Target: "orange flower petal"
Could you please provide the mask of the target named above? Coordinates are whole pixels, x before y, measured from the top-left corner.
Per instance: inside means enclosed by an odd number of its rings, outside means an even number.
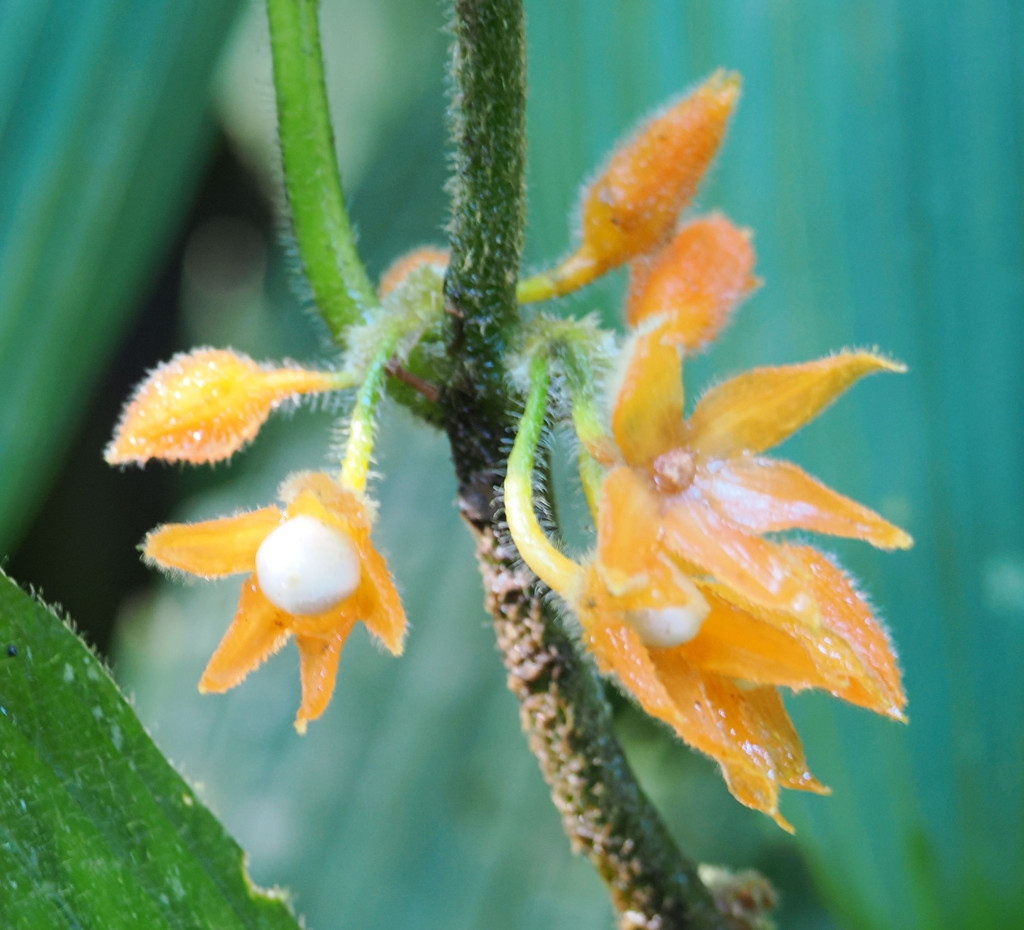
[[[712,609],[696,638],[678,647],[681,655],[694,666],[706,671],[757,684],[785,686],[797,691],[809,688],[821,688],[840,698],[881,713],[889,713],[893,700],[872,670],[867,668],[840,632],[830,627],[826,616],[818,628],[813,628],[784,614],[759,616],[731,604],[715,594],[715,585],[700,584],[700,590]]]
[[[275,607],[264,597],[254,577],[250,577],[243,586],[236,616],[207,665],[199,684],[200,692],[223,692],[237,685],[267,658],[282,647],[290,634],[289,615]]]
[[[365,578],[355,596],[359,606],[360,618],[372,634],[381,640],[387,649],[394,655],[401,655],[404,649],[403,641],[407,626],[407,619],[397,590],[385,560],[368,541],[359,550]]]
[[[296,644],[299,651],[302,700],[295,722],[296,729],[301,735],[306,732],[308,721],[320,718],[333,696],[341,653],[348,635],[356,621],[354,614],[344,614],[337,619],[342,622],[342,628],[333,635],[321,637],[296,634]]]
[[[829,488],[791,463],[757,457],[738,456],[725,460],[712,462],[708,467],[698,469],[695,483],[705,498],[722,517],[754,533],[773,532],[796,528],[837,536],[858,538],[884,549],[907,548],[913,543],[909,535],[871,510]]]
[[[379,638],[393,655],[400,655],[403,650],[403,640],[407,625],[406,616],[386,562],[374,546],[370,536],[372,520],[364,498],[343,487],[322,472],[296,475],[282,491],[282,497],[289,500],[288,515],[307,514],[327,524],[337,526],[352,539],[358,550],[362,574],[361,585],[353,597],[358,615],[373,635]]]
[[[228,350],[200,349],[176,356],[158,367],[141,383],[123,413],[115,435],[104,454],[108,464],[143,463],[155,457],[169,462],[209,463],[227,458],[253,439],[271,411],[283,401],[300,394],[333,390],[337,385],[335,374],[298,368],[264,368],[245,356]]]
[[[645,574],[652,559],[652,552],[659,533],[659,502],[647,481],[629,466],[620,466],[607,474],[602,485],[598,516],[598,562],[613,587],[619,587],[630,576]]]
[[[784,611],[812,624],[817,623],[817,610],[813,599],[804,589],[799,572],[790,561],[783,547],[737,528],[717,514],[694,490],[671,498],[662,518],[662,543],[668,551],[702,573],[710,575],[730,592],[730,598],[745,606],[749,604],[770,610]]]
[[[614,613],[596,611],[587,607],[585,603],[580,606],[579,615],[586,643],[594,655],[601,671],[616,675],[624,688],[633,695],[647,713],[673,725],[677,714],[676,708],[661,682],[658,671],[639,635],[631,626],[615,618]],[[592,592],[599,589],[600,581],[591,581],[587,588]]]
[[[811,547],[786,545],[785,549],[788,557],[802,568],[811,593],[819,605],[823,627],[842,639],[853,652],[857,663],[850,668],[851,681],[858,683],[866,699],[859,700],[844,694],[840,696],[902,721],[906,702],[894,648],[885,629],[874,616],[870,604],[858,591],[848,576],[823,554]]]
[[[165,569],[177,569],[205,578],[213,578],[253,570],[257,550],[266,536],[281,523],[283,515],[278,508],[271,506],[256,511],[194,524],[170,524],[159,527],[146,536],[143,546],[143,558]]]
[[[613,435],[627,463],[646,466],[663,452],[683,445],[686,434],[683,411],[682,365],[678,350],[662,341],[662,329],[637,335],[628,354],[629,360],[616,397],[612,419]]]
[[[783,686],[796,690],[817,687],[832,691],[846,686],[849,678],[849,667],[844,664],[835,669],[829,661],[834,651],[808,648],[805,640],[824,639],[824,632],[816,633],[800,622],[779,627],[714,595],[712,586],[699,585],[711,609],[698,635],[689,642],[677,647],[681,656],[690,664],[705,671],[757,684]]]
[[[670,244],[650,262],[639,259],[632,268],[627,313],[628,324],[633,327],[654,316],[666,316],[668,323],[663,338],[692,352],[715,338],[726,324],[732,311],[756,284],[752,274],[755,258],[749,231],[738,228],[723,216],[717,214],[693,221],[684,227]]]
[[[690,666],[677,650],[653,651],[651,657],[678,712],[676,728],[683,740],[720,762],[729,789],[740,802],[766,813],[785,829],[792,832],[792,828],[778,813],[779,786],[822,793],[827,791],[809,772],[799,739],[776,690],[770,687],[741,686],[722,676],[704,673]]]
[[[292,475],[282,486],[279,493],[282,500],[286,501],[289,516],[304,514],[314,517],[328,524],[337,526],[354,537],[357,542],[369,536],[373,520],[373,511],[365,498],[343,487],[327,474],[320,472],[305,472]]]
[[[877,371],[905,372],[905,366],[868,352],[852,352],[798,365],[759,368],[738,376],[711,390],[700,400],[689,421],[692,445],[695,451],[710,457],[730,457],[743,452],[757,453],[773,446],[785,439],[818,414],[861,377]]]

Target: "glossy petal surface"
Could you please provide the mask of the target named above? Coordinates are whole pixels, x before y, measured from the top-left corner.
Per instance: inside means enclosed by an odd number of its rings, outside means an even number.
[[[659,534],[660,520],[659,502],[646,480],[633,469],[625,466],[611,470],[603,482],[598,511],[598,561],[607,575],[621,577],[646,574],[652,561],[654,546]]]
[[[668,320],[665,339],[690,351],[699,349],[715,338],[727,323],[732,312],[754,286],[753,270],[755,259],[750,232],[739,228],[723,216],[717,214],[693,221],[682,228],[669,245],[653,258],[636,260],[631,268],[630,292],[627,307],[627,321],[632,328],[653,317],[662,316]]]
[[[583,250],[607,270],[665,241],[670,236],[681,210],[688,203],[718,150],[739,93],[739,76],[719,70],[693,93],[648,122],[630,140],[617,149],[606,169],[587,191],[583,205]]]
[[[763,451],[781,442],[814,417],[863,376],[879,371],[904,371],[903,366],[872,353],[854,352],[797,365],[758,368],[738,376],[712,389],[700,399],[689,421],[693,448],[702,455],[713,457],[730,457],[744,452],[755,453]]]
[[[901,720],[906,699],[893,645],[885,629],[875,617],[870,604],[857,590],[850,578],[822,553],[812,547],[787,545],[787,555],[803,568],[811,591],[821,611],[823,626],[835,632],[850,646],[863,668],[868,669],[889,705],[885,708],[873,708]]]
[[[695,481],[700,492],[721,516],[755,533],[802,529],[836,536],[858,538],[884,549],[906,548],[913,544],[909,535],[868,508],[834,491],[791,463],[753,456],[737,456],[699,469]]]
[[[297,731],[305,733],[308,721],[319,718],[326,709],[333,694],[342,648],[357,618],[349,614],[336,632],[324,637],[296,634],[296,643],[299,653],[302,700],[295,724]]]
[[[666,508],[662,521],[663,544],[670,552],[690,565],[699,573],[705,573],[718,581],[729,590],[735,600],[767,609],[788,612],[812,624],[817,620],[815,603],[807,593],[785,552],[776,544],[737,528],[721,517],[697,494],[692,492],[676,497]]]
[[[730,789],[738,800],[773,817],[780,826],[791,832],[792,828],[778,813],[779,786],[819,792],[825,790],[809,772],[800,742],[777,691],[769,687],[740,686],[727,677],[702,672],[685,661],[676,649],[653,652],[652,658],[677,709],[675,727],[683,739],[719,762]]]
[[[193,524],[167,524],[151,532],[144,542],[144,558],[164,569],[176,569],[205,578],[213,578],[253,570],[257,550],[267,535],[280,525],[284,514],[276,507],[272,506],[239,515]]]
[[[254,438],[272,410],[287,399],[301,394],[331,390],[336,386],[334,374],[296,368],[264,368],[246,356],[227,350],[201,349],[178,355],[157,368],[141,383],[123,413],[115,435],[104,455],[110,464],[143,463],[154,458],[170,462],[207,463],[227,459]]]
[[[607,673],[614,673],[628,692],[636,699],[647,713],[671,724],[676,714],[676,707],[661,681],[659,672],[638,634],[628,624],[603,619],[589,621],[584,617],[580,617],[584,625],[585,640],[597,660],[599,667]]]
[[[612,426],[615,439],[626,461],[635,465],[646,465],[666,450],[682,445],[686,436],[683,415],[684,402],[681,361],[677,348],[664,343],[660,329],[637,336],[621,381],[613,411]]]
[[[716,586],[701,584],[701,589],[712,609],[697,638],[678,648],[690,663],[707,671],[758,684],[785,686],[797,691],[809,688],[820,688],[852,703],[889,716],[901,717],[902,693],[888,681],[889,665],[881,672],[866,661],[871,659],[858,645],[848,625],[835,622],[830,602],[819,603],[822,623],[814,628],[784,613],[751,612],[731,604],[716,592]],[[866,607],[859,621],[877,627]]]
[[[264,597],[254,577],[250,577],[244,584],[235,618],[210,660],[202,676],[199,687],[202,692],[222,692],[234,687],[267,658],[282,647],[290,634],[289,615],[275,607]]]

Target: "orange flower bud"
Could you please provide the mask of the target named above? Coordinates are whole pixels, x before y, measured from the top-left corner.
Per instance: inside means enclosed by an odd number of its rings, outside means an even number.
[[[112,441],[104,452],[108,464],[144,463],[151,458],[200,464],[226,459],[252,440],[273,409],[286,399],[302,394],[332,390],[340,387],[336,373],[298,368],[264,368],[246,356],[229,350],[198,349],[161,364],[141,383],[125,409]]]
[[[382,299],[397,288],[408,276],[411,272],[423,266],[432,265],[439,268],[446,268],[450,259],[449,251],[430,246],[425,246],[413,250],[401,256],[390,265],[381,277],[378,289],[379,297]]]
[[[756,259],[748,230],[740,229],[723,216],[717,214],[690,222],[665,249],[649,261],[639,259],[633,262],[627,311],[628,324],[633,327],[654,316],[664,316],[667,324],[663,329],[663,339],[691,351],[697,350],[717,337],[728,321],[732,310],[758,283],[751,273]]]
[[[565,294],[588,283],[605,272],[663,244],[671,236],[681,211],[690,202],[720,145],[741,88],[739,75],[718,70],[691,94],[647,122],[630,140],[618,148],[600,177],[586,189],[582,206],[582,243],[577,251],[551,272],[535,276],[519,286],[519,301],[526,302]]]

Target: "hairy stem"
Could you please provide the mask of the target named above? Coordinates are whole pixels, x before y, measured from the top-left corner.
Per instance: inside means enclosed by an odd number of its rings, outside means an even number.
[[[318,20],[319,0],[267,0],[279,133],[287,194],[301,259],[317,305],[334,338],[341,344],[345,327],[364,319],[366,309],[377,304],[376,294],[356,249],[354,234],[346,211],[327,101]]]
[[[726,927],[692,863],[681,854],[637,782],[614,735],[610,713],[595,672],[577,652],[549,605],[545,606],[534,576],[523,566],[500,513],[499,490],[504,479],[504,460],[512,422],[503,379],[502,356],[518,317],[515,291],[524,222],[523,196],[525,75],[522,0],[456,0],[454,7],[454,76],[453,133],[456,147],[450,265],[445,285],[446,308],[452,320],[449,348],[454,373],[440,400],[458,477],[461,512],[476,534],[487,599],[512,690],[520,701],[522,723],[574,848],[586,854],[608,885],[621,928],[656,930]]]

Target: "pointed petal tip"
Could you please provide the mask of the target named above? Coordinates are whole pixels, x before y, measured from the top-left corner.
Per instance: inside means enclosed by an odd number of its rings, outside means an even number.
[[[877,349],[850,349],[839,352],[830,357],[844,359],[849,364],[860,368],[860,373],[864,375],[876,372],[885,372],[901,374],[908,372],[908,366],[897,359],[890,358]]]
[[[886,708],[881,708],[878,712],[890,719],[903,724],[909,724],[909,717],[905,711],[906,703],[905,698],[901,698],[901,703],[895,703]]]
[[[828,796],[832,794],[832,788],[818,781],[811,773],[806,773],[805,777],[798,784],[791,786],[800,790],[823,796]]]
[[[226,683],[222,680],[218,680],[216,677],[204,672],[204,673],[198,684],[197,690],[201,694],[223,693],[227,691],[232,687],[232,683]]]
[[[795,835],[796,831],[794,826],[787,820],[783,817],[777,808],[769,811],[764,812],[773,819],[777,825],[790,835]]]
[[[103,454],[103,458],[106,463],[111,466],[120,465],[135,464],[141,466],[145,463],[146,459],[130,455],[117,440],[116,436],[105,448]]]
[[[730,103],[739,97],[742,90],[743,80],[741,74],[736,71],[731,71],[724,68],[718,68],[707,80],[704,85],[704,89],[710,92],[727,95]]]
[[[894,531],[891,535],[890,545],[885,548],[905,550],[912,548],[914,544],[914,539],[911,534],[897,527],[893,527]]]
[[[304,736],[307,734],[308,726],[308,720],[300,713],[296,718],[294,722],[294,728],[299,736]]]
[[[241,683],[252,669],[248,669],[239,673],[237,669],[233,669],[229,672],[216,667],[217,654],[215,653],[202,674],[198,686],[199,694],[218,694],[227,692]]]

